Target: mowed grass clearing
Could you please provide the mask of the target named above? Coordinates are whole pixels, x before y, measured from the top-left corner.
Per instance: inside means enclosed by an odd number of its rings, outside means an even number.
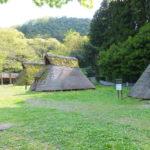
[[[124,90],[124,99],[120,100],[117,99],[116,92],[113,87],[106,87],[100,86],[95,90],[78,91],[56,92],[47,93],[37,92],[39,93],[33,92],[25,91],[24,87],[18,86],[0,86],[0,124],[7,123],[13,124],[13,127],[4,131],[0,131],[0,149],[15,150],[15,149],[34,150],[100,150],[150,150],[150,101],[142,101],[127,97],[128,88]]]

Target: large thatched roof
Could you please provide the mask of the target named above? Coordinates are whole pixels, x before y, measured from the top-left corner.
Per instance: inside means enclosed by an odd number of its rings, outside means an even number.
[[[49,91],[68,90],[86,89],[90,89],[95,88],[95,87],[84,74],[80,71],[78,63],[78,61],[76,58],[72,57],[56,56],[58,55],[46,54],[44,58],[45,62],[45,66],[35,75],[35,82],[32,84],[31,89],[31,90],[36,91]]]
[[[78,60],[74,57],[69,57],[61,56],[50,54],[46,54],[44,58],[45,60],[45,64],[48,65],[65,66],[68,67],[79,67]]]
[[[79,68],[73,68],[64,66],[48,65],[47,65],[38,73],[35,79],[35,81],[32,85],[31,88],[31,90],[36,91],[48,91],[69,90],[86,89],[91,89],[95,88],[93,84],[89,81],[87,77],[81,72]]]
[[[150,99],[150,64],[147,68],[136,83],[133,88],[132,88],[130,93],[129,96],[141,99]]]

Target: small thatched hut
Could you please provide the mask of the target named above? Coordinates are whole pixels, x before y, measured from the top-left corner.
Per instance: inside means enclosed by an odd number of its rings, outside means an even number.
[[[45,65],[41,70],[41,71],[36,74],[34,83],[32,84],[31,89],[31,90],[36,91],[49,91],[68,90],[87,89],[91,89],[95,88],[95,87],[81,71],[80,71],[77,59],[73,57],[69,57],[59,56],[47,54],[44,59],[45,59]]]
[[[24,62],[22,65],[23,69],[19,75],[16,82],[17,85],[22,85],[29,84],[29,85],[33,83],[35,74],[39,72],[40,69],[44,66],[44,62],[37,62],[39,63],[31,62]]]
[[[149,99],[150,101],[150,64],[147,68],[136,83],[133,88],[132,88],[130,93],[129,96],[141,99]]]

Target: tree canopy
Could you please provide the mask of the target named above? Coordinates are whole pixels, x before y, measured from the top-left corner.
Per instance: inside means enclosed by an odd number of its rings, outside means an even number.
[[[36,56],[33,50],[29,47],[27,42],[23,34],[14,29],[0,29],[0,69],[4,71],[16,71],[20,69],[21,69],[21,64],[23,61],[30,60],[34,59]]]
[[[150,21],[150,1],[146,0],[121,0],[113,1],[109,2],[109,0],[103,0],[103,1],[99,10],[97,11],[92,20],[91,27],[90,35],[91,43],[96,46],[99,47],[108,48],[111,44],[126,40],[130,35],[134,35],[138,32],[139,28],[145,24],[145,23]]]
[[[33,1],[37,6],[41,6],[45,4],[49,5],[51,7],[60,7],[65,4],[66,4],[71,1],[74,1],[72,0],[33,0]],[[93,7],[93,4],[94,0],[77,0],[81,5],[89,8]],[[5,3],[9,1],[10,0],[0,0],[0,3]]]
[[[44,54],[51,50],[56,50],[60,49],[61,45],[61,44],[57,39],[51,38],[46,39],[38,38],[35,38],[31,39],[27,39],[29,46],[33,48],[34,49],[36,54],[39,58],[43,58]]]

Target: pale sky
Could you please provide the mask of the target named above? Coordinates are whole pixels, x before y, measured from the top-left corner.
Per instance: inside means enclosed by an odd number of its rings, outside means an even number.
[[[22,24],[32,19],[35,19],[45,17],[60,17],[64,16],[68,17],[87,18],[92,18],[95,12],[100,6],[100,4],[102,0],[95,0],[94,8],[92,9],[88,9],[83,7],[75,0],[73,2],[69,2],[66,6],[65,4],[62,8],[51,8],[47,6],[38,7],[31,1],[33,0],[9,0],[9,2],[5,4],[0,4],[0,27],[8,27],[16,25]]]

